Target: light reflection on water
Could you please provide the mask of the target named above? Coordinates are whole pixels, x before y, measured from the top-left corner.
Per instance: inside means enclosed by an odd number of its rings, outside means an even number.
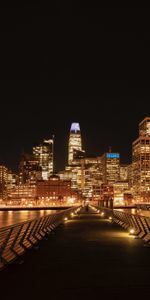
[[[17,223],[21,222],[35,218],[36,218],[48,215],[48,214],[52,214],[56,213],[56,210],[36,210],[38,211],[32,210],[26,210],[14,211],[10,210],[8,211],[0,211],[0,228],[6,226],[8,226]]]

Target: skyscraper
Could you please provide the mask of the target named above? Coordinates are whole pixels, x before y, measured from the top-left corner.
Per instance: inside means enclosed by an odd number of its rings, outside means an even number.
[[[93,199],[100,195],[100,187],[102,183],[102,170],[101,157],[87,157],[84,159],[82,159],[84,172],[84,180],[83,195],[86,197],[93,197]]]
[[[120,154],[118,153],[114,153],[108,152],[110,153],[105,153],[102,157],[102,166],[103,178],[103,182],[106,184],[112,184],[118,181],[119,181],[120,177]]]
[[[121,164],[120,167],[120,181],[128,181],[128,171],[129,165],[127,164]]]
[[[41,167],[42,171],[42,179],[44,180],[48,180],[49,178],[53,173],[53,167],[54,169],[53,162],[53,146],[54,140],[52,139],[48,139],[50,140],[44,140],[43,143],[38,146],[33,147],[33,154],[36,160],[37,159],[39,162],[39,166]]]
[[[143,198],[148,197],[150,197],[150,117],[146,117],[139,125],[139,137],[133,142],[132,149],[132,159],[133,185],[134,193],[138,195],[143,196]]]
[[[76,151],[83,151],[82,149],[82,145],[81,136],[80,127],[79,123],[72,123],[71,125],[69,138],[68,153],[68,164],[71,165],[77,162],[75,162]]]
[[[36,158],[32,155],[28,154],[23,153],[25,154],[22,154],[19,166],[19,183],[21,184],[25,184],[27,183],[31,185],[35,185],[37,181],[41,179],[42,172],[42,168],[40,167],[38,158]]]
[[[7,167],[3,166],[5,165],[0,165],[0,200],[3,200],[7,198],[7,183],[8,171]]]

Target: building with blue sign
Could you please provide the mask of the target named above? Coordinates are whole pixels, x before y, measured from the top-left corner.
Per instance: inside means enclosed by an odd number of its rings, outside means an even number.
[[[109,158],[120,158],[120,154],[118,153],[106,153],[106,157]]]
[[[120,154],[118,153],[114,153],[108,152],[110,153],[105,153],[102,157],[102,162],[103,178],[103,182],[106,184],[112,184],[119,181],[120,177]]]

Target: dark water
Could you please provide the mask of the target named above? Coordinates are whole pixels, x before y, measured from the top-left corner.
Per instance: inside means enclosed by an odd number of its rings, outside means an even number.
[[[42,210],[36,211],[33,210],[15,211],[8,210],[10,211],[0,211],[0,228],[3,227],[11,225],[17,223],[21,222],[35,218],[45,216],[47,215],[56,213],[56,210]]]

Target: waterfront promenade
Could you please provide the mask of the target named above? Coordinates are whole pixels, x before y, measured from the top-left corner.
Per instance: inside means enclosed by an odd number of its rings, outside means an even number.
[[[135,239],[120,227],[92,211],[86,213],[82,209],[82,213],[76,216],[72,219],[62,224],[51,233],[48,238],[40,242],[39,247],[30,250],[21,258],[19,262],[15,262],[0,272],[0,294],[6,299],[87,299],[98,299],[103,298],[108,299],[132,299],[138,296],[149,296],[150,290],[149,277],[150,279],[150,247],[144,247],[143,240]]]

